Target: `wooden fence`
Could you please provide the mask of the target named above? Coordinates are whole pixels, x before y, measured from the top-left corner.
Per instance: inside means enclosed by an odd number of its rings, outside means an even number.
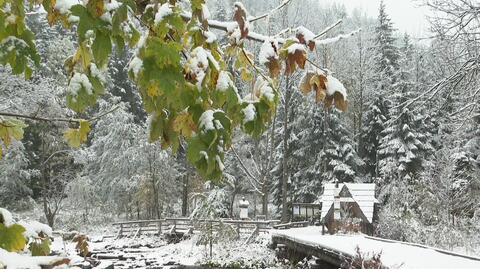
[[[218,219],[213,220],[207,219],[194,220],[187,218],[163,218],[165,219],[145,220],[129,221],[113,223],[112,225],[119,228],[117,237],[130,236],[136,237],[140,234],[155,234],[159,235],[165,233],[174,231],[177,232],[181,231],[185,233],[200,230],[202,225],[209,223],[214,226],[218,226],[221,224],[227,224],[235,228],[238,234],[250,234],[253,232],[265,232],[273,227],[281,221],[277,220],[254,221],[246,220]]]

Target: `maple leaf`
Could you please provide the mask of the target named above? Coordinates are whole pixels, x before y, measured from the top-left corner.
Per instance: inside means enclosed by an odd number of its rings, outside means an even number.
[[[23,250],[27,242],[23,234],[25,232],[25,228],[18,224],[14,224],[7,227],[2,223],[0,223],[0,247],[8,251],[14,252],[18,252]]]
[[[188,138],[192,136],[193,133],[197,131],[197,129],[196,125],[193,120],[192,115],[187,112],[186,113],[182,113],[177,116],[174,121],[173,126],[174,131],[181,133],[183,135]]]
[[[91,129],[91,125],[88,121],[82,120],[80,123],[79,129],[68,129],[64,134],[65,139],[66,139],[70,146],[71,146],[75,148],[79,148],[81,144],[86,142],[87,141],[88,135]]]

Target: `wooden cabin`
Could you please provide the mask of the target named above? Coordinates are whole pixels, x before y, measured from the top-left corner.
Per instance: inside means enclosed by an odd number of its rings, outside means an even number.
[[[378,201],[375,197],[375,184],[355,183],[328,183],[324,185],[324,190],[320,200],[322,204],[321,215],[322,222],[327,228],[329,233],[332,234],[339,232],[363,232],[361,233],[372,235],[374,231],[373,223],[376,218],[376,205]]]

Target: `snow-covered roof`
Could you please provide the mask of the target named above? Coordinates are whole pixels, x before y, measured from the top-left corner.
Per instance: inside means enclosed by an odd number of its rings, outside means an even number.
[[[344,187],[348,190],[352,197],[350,199],[346,198],[342,198],[341,201],[350,202],[355,202],[357,203],[367,219],[371,222],[373,221],[374,204],[379,202],[375,197],[375,184],[371,183],[339,183],[339,193]],[[327,214],[334,201],[335,183],[328,183],[324,185],[324,191],[321,197],[322,207],[321,218],[324,218]]]

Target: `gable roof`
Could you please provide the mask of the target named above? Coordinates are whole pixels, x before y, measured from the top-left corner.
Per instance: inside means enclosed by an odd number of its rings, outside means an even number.
[[[375,197],[375,184],[371,183],[339,183],[339,188],[341,192],[348,191],[351,195],[353,199],[359,206],[361,210],[369,222],[372,223],[373,220],[374,204],[379,202]],[[327,214],[334,201],[334,197],[335,183],[328,183],[324,185],[324,190],[323,194],[321,198],[322,205],[321,218],[324,218]],[[342,199],[342,201],[352,201],[351,199]]]

